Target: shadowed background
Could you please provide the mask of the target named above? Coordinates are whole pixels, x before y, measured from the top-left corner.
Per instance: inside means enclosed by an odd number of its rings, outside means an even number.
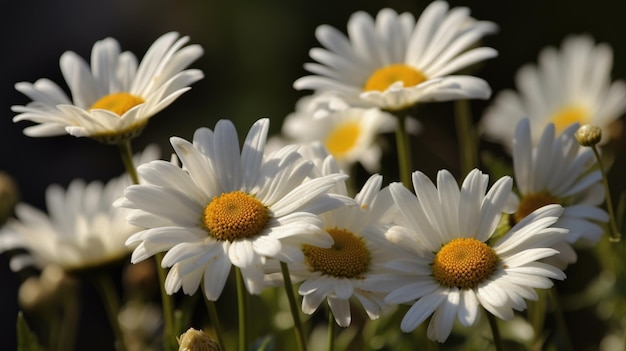
[[[191,37],[190,43],[200,44],[206,53],[190,67],[203,69],[205,77],[174,103],[152,119],[142,135],[132,142],[136,152],[149,143],[159,143],[165,159],[172,151],[167,138],[177,135],[189,140],[197,127],[213,127],[218,119],[232,119],[242,134],[261,116],[272,119],[271,133],[278,133],[284,116],[291,112],[298,97],[309,94],[292,89],[292,82],[306,73],[301,66],[309,60],[308,49],[319,45],[314,36],[314,29],[321,24],[330,24],[345,32],[347,20],[354,11],[363,10],[375,15],[383,6],[419,15],[427,1],[300,1],[272,0],[259,2],[250,0],[216,1],[114,0],[2,1],[0,20],[4,49],[0,71],[0,169],[16,179],[23,201],[43,209],[45,188],[54,182],[65,186],[74,178],[107,180],[123,171],[117,149],[88,139],[68,136],[45,138],[28,138],[21,133],[28,122],[13,123],[10,105],[24,105],[30,100],[13,89],[16,82],[48,78],[65,87],[58,64],[62,52],[71,50],[88,60],[93,42],[110,36],[118,39],[122,49],[132,51],[140,59],[153,41],[165,32],[174,31]],[[514,87],[514,72],[523,64],[536,61],[539,50],[547,45],[558,46],[567,34],[589,33],[595,40],[609,43],[614,49],[613,78],[626,79],[626,43],[623,38],[626,28],[623,16],[626,5],[613,0],[583,1],[559,1],[490,2],[450,1],[451,6],[469,6],[474,17],[499,23],[500,33],[485,38],[484,43],[499,50],[499,57],[486,61],[475,74],[488,80],[494,92]],[[427,108],[424,118],[429,132],[415,140],[415,146],[428,152],[415,152],[414,167],[433,177],[440,168],[448,168],[459,177],[457,151],[451,104],[445,103]],[[18,307],[15,301],[20,279],[9,270],[6,258],[0,256],[0,311],[1,349],[15,350],[14,327]],[[87,299],[83,306],[81,332],[76,349],[83,349],[92,343],[108,345],[111,335],[107,328],[97,328],[106,321],[96,299]],[[625,176],[624,155],[619,155],[610,177],[618,195],[625,187],[617,181]],[[476,122],[489,102],[474,101],[471,106]],[[482,146],[498,151],[497,146],[486,144]],[[623,140],[616,147],[625,149]],[[386,182],[398,180],[387,177]]]

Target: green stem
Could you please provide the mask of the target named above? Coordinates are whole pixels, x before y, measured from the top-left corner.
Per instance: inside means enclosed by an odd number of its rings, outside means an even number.
[[[138,174],[136,168],[134,164],[131,145],[129,140],[125,141],[125,142],[118,144],[119,149],[121,157],[125,167],[126,171],[131,178],[133,184],[139,184]]]
[[[335,341],[335,322],[333,314],[331,309],[329,307],[328,312],[328,329],[327,350],[330,351],[334,351]]]
[[[461,168],[462,174],[468,174],[471,170],[477,166],[477,150],[475,130],[471,118],[469,103],[467,100],[457,100],[455,103],[455,121],[459,146],[459,155],[461,162]]]
[[[210,301],[205,297],[204,299],[210,319],[216,334],[217,340],[220,350],[226,350],[224,341],[222,333],[222,329],[221,324],[214,301]]]
[[[126,351],[127,349],[124,338],[123,332],[119,323],[118,315],[120,308],[120,301],[112,281],[109,275],[105,273],[96,273],[93,278],[93,282],[95,287],[103,300],[105,309],[113,332],[116,340],[115,346],[117,351]]]
[[[245,285],[243,280],[243,276],[240,268],[236,266],[236,282],[237,290],[238,312],[239,336],[239,340],[238,351],[246,351],[248,342],[247,327],[247,298]]]
[[[606,196],[606,204],[607,210],[609,214],[610,226],[610,235],[609,240],[612,242],[619,242],[621,239],[621,234],[618,229],[615,218],[615,214],[613,208],[612,202],[611,195],[609,188],[608,178],[605,171],[601,157],[595,145],[592,145],[591,148],[593,151],[599,166],[602,176],[603,184]]]
[[[412,170],[410,149],[409,136],[406,127],[406,117],[404,114],[397,115],[396,142],[398,165],[399,178],[404,186],[410,189],[412,188],[411,173]]]
[[[300,318],[299,311],[290,277],[288,266],[285,262],[280,262],[283,279],[285,287],[294,324],[294,328],[296,336],[296,340],[298,347],[298,351],[306,351],[306,343],[303,330],[302,325]]]
[[[496,317],[491,314],[490,312],[486,312],[489,323],[490,326],[492,331],[493,339],[494,344],[497,351],[503,351],[505,350],[503,346],[500,334],[497,323]]]
[[[573,350],[573,348],[568,330],[567,325],[562,306],[560,301],[558,292],[555,286],[553,286],[550,291],[553,304],[554,304],[556,323],[557,323],[557,327],[562,338],[563,344],[561,349],[565,351],[569,351]]]

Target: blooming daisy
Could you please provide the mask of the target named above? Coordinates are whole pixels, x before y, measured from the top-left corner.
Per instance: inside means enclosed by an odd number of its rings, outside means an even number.
[[[188,37],[178,38],[179,34],[171,31],[157,39],[148,50],[138,66],[136,56],[129,52],[120,52],[120,45],[115,39],[109,38],[96,42],[93,47],[91,57],[91,67],[74,52],[67,51],[60,57],[60,68],[71,93],[71,98],[55,83],[45,78],[39,79],[34,83],[20,82],[15,85],[16,89],[33,100],[25,106],[12,106],[12,111],[20,113],[13,118],[13,122],[28,120],[38,124],[25,128],[24,133],[29,136],[37,137],[61,135],[66,133],[78,137],[89,137],[106,143],[117,143],[137,136],[151,117],[169,105],[182,94],[190,89],[189,85],[202,78],[204,74],[198,69],[184,69],[203,54],[203,49],[198,45],[183,46],[189,41]]]
[[[73,180],[65,190],[59,185],[50,185],[46,191],[47,215],[40,210],[25,203],[19,203],[15,210],[17,219],[10,219],[0,231],[0,252],[23,248],[29,253],[12,256],[10,263],[11,269],[16,272],[27,266],[33,265],[39,268],[43,268],[49,265],[56,265],[67,271],[71,271],[104,265],[129,255],[131,250],[125,245],[125,241],[134,233],[141,229],[127,223],[125,218],[129,211],[112,207],[113,202],[122,196],[124,189],[131,184],[130,176],[125,174],[104,184],[100,181],[86,182],[79,179]],[[150,146],[140,155],[134,157],[137,165],[157,158],[159,152],[157,146]]]
[[[327,194],[327,190],[347,177],[338,173],[303,182],[311,172],[313,164],[303,159],[295,145],[287,146],[271,154],[266,154],[264,150],[269,124],[269,119],[261,119],[252,126],[240,150],[237,132],[232,122],[225,120],[218,121],[214,131],[202,127],[194,133],[193,143],[174,136],[170,140],[183,168],[166,161],[154,161],[138,168],[138,172],[145,180],[144,184],[130,186],[116,205],[133,209],[128,218],[129,222],[147,229],[134,235],[126,242],[130,245],[138,244],[131,258],[133,264],[165,250],[162,267],[170,267],[165,284],[166,291],[171,294],[181,289],[187,294],[194,294],[202,280],[205,296],[212,301],[218,300],[233,265],[240,269],[248,291],[253,294],[259,294],[263,288],[263,264],[268,256],[286,262],[295,262],[305,260],[299,246],[304,243],[328,248],[333,240],[320,228],[321,222],[316,214],[350,203],[343,197]]]
[[[388,230],[386,235],[389,240],[398,244],[396,251],[397,258],[386,265],[397,272],[395,277],[386,277],[379,282],[373,281],[372,288],[390,291],[384,302],[391,304],[412,303],[401,323],[402,332],[410,332],[432,315],[427,334],[430,339],[445,342],[457,318],[464,327],[474,325],[479,316],[479,305],[501,320],[513,318],[513,310],[523,310],[526,306],[525,299],[538,299],[534,288],[549,288],[552,284],[551,279],[564,279],[565,275],[559,269],[538,260],[558,253],[551,246],[563,238],[567,230],[551,227],[563,210],[560,205],[548,205],[525,217],[500,238],[492,237],[512,188],[511,177],[500,178],[487,193],[488,176],[475,169],[465,178],[460,189],[452,175],[444,169],[438,173],[436,187],[421,171],[412,174],[415,195],[398,182],[389,186],[391,194],[402,216],[402,222]]]
[[[390,9],[382,9],[375,19],[365,12],[356,12],[348,22],[348,37],[329,25],[318,26],[315,34],[317,39],[325,48],[315,48],[310,51],[310,57],[320,63],[307,63],[304,68],[314,74],[297,79],[294,84],[295,89],[309,89],[319,91],[333,91],[349,101],[355,101],[389,110],[400,110],[424,101],[443,101],[465,98],[488,98],[492,91],[484,80],[471,76],[450,74],[473,64],[498,55],[495,49],[484,47],[469,48],[485,35],[497,31],[497,26],[492,22],[476,20],[469,15],[469,9],[465,7],[450,8],[445,1],[435,1],[424,10],[418,21],[409,13],[399,14]]]
[[[510,149],[514,134],[514,125],[523,118],[530,118],[534,144],[548,123],[553,123],[558,134],[574,123],[598,125],[602,128],[605,136],[610,135],[608,127],[626,111],[626,84],[621,80],[611,82],[610,73],[612,66],[612,51],[609,45],[604,43],[595,45],[591,36],[569,36],[563,41],[560,51],[552,47],[545,48],[540,52],[538,65],[526,65],[517,72],[516,81],[518,92],[506,90],[497,95],[492,106],[486,110],[480,125],[486,137],[501,143]]]
[[[546,126],[536,146],[533,146],[529,119],[523,119],[518,123],[513,142],[513,162],[518,195],[513,193],[510,205],[513,213],[510,217],[510,222],[514,224],[544,205],[556,203],[563,206],[564,210],[555,226],[570,230],[565,240],[557,246],[560,252],[555,258],[566,264],[574,262],[577,256],[569,244],[579,241],[588,243],[596,243],[604,232],[603,228],[593,221],[608,223],[608,214],[599,207],[604,201],[604,191],[601,172],[596,167],[595,158],[591,149],[580,146],[574,136],[578,128],[577,123],[571,125],[555,137],[555,125],[551,123]]]
[[[396,120],[390,115],[376,108],[360,108],[344,106],[336,109],[330,108],[323,117],[315,117],[316,110],[309,106],[314,103],[315,96],[306,96],[298,101],[295,112],[287,116],[283,123],[282,132],[287,138],[297,143],[306,143],[316,141],[322,142],[325,147],[334,157],[345,172],[356,162],[360,162],[368,172],[376,172],[380,167],[380,159],[382,150],[375,140],[379,133],[392,131]]]

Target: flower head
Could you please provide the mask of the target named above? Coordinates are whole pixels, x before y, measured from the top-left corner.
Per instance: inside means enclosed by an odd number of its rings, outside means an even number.
[[[25,203],[20,203],[15,207],[17,219],[10,219],[0,231],[0,252],[24,248],[28,254],[19,254],[11,258],[10,265],[12,270],[18,272],[26,266],[33,265],[42,268],[54,264],[68,271],[81,270],[106,264],[129,255],[131,250],[125,245],[125,241],[140,228],[127,223],[125,218],[129,210],[112,207],[113,202],[122,196],[124,189],[131,184],[130,176],[125,174],[106,182],[95,181],[88,183],[79,179],[73,180],[65,190],[59,185],[50,185],[46,191],[47,215],[40,210]],[[136,163],[141,164],[158,157],[158,148],[150,146],[140,156],[136,156]]]
[[[376,142],[376,138],[380,133],[393,130],[396,120],[388,114],[376,108],[361,108],[344,106],[338,107],[329,107],[324,116],[316,116],[317,110],[309,106],[316,103],[316,96],[307,96],[298,101],[296,111],[286,117],[281,132],[290,140],[298,143],[321,142],[335,159],[343,170],[347,171],[355,162],[359,162],[370,172],[377,171],[380,167],[381,148]]]
[[[321,25],[316,31],[316,37],[325,48],[315,48],[310,51],[310,56],[319,63],[307,63],[304,68],[315,75],[301,77],[294,84],[295,88],[334,92],[346,99],[351,105],[375,107],[390,110],[398,110],[410,107],[419,102],[432,101],[444,101],[463,98],[488,98],[491,92],[487,83],[480,78],[463,75],[449,75],[473,64],[498,55],[494,49],[485,47],[469,48],[485,35],[495,32],[497,28],[493,22],[477,21],[469,15],[469,9],[465,7],[450,8],[445,1],[435,1],[426,8],[417,22],[411,13],[399,14],[390,9],[382,9],[375,19],[363,12],[354,13],[348,22],[348,37],[329,25]]]
[[[148,229],[134,235],[126,242],[130,245],[138,244],[131,259],[134,264],[160,252],[167,251],[161,265],[170,267],[165,284],[166,291],[171,294],[181,289],[187,294],[194,294],[202,280],[206,297],[213,301],[218,300],[233,264],[241,270],[247,289],[251,294],[259,294],[263,288],[263,264],[268,257],[287,262],[303,261],[304,257],[299,248],[304,243],[329,247],[332,243],[331,238],[320,228],[321,222],[316,214],[350,203],[343,197],[327,194],[327,190],[347,177],[338,173],[305,181],[311,172],[313,164],[303,159],[294,144],[269,154],[263,152],[270,121],[262,118],[252,126],[241,149],[233,123],[224,119],[218,122],[214,131],[207,128],[197,129],[192,142],[173,136],[170,141],[183,167],[164,161],[155,161],[137,168],[145,183],[128,187],[117,205],[133,209],[128,219],[131,223]]]
[[[569,36],[564,40],[560,50],[549,46],[540,52],[538,65],[526,65],[519,70],[516,77],[518,92],[507,90],[497,95],[492,106],[487,110],[481,121],[481,126],[486,137],[501,143],[510,149],[514,134],[514,125],[523,118],[530,118],[534,144],[537,140],[548,123],[554,124],[556,132],[560,133],[573,123],[586,124],[594,124],[603,129],[603,142],[608,141],[610,134],[609,125],[618,119],[626,110],[626,84],[621,80],[611,83],[610,76],[612,65],[612,51],[610,46],[604,43],[595,45],[591,36]]]
[[[103,142],[116,144],[137,136],[145,126],[151,117],[169,105],[182,94],[190,89],[189,85],[202,78],[204,74],[199,70],[185,68],[203,54],[203,49],[198,45],[183,46],[189,41],[188,37],[178,38],[178,33],[170,32],[157,39],[148,50],[138,66],[136,56],[129,52],[120,52],[120,44],[114,38],[107,38],[94,44],[91,55],[91,67],[75,53],[70,51],[64,53],[60,59],[61,70],[71,93],[71,98],[55,83],[45,78],[40,79],[33,83],[21,82],[16,84],[15,88],[33,100],[25,106],[13,106],[12,111],[20,113],[13,118],[14,122],[28,120],[39,124],[25,128],[24,133],[29,136],[38,137],[68,134],[78,137],[89,137]]]
[[[509,204],[511,213],[510,222],[515,223],[542,206],[555,203],[563,206],[564,210],[555,226],[569,230],[567,237],[558,246],[560,254],[550,259],[559,259],[561,268],[576,260],[576,254],[569,245],[579,241],[590,243],[596,243],[604,232],[603,228],[594,222],[608,222],[608,214],[599,207],[604,201],[605,194],[600,170],[594,168],[596,163],[592,150],[579,145],[574,135],[578,129],[578,124],[569,125],[559,136],[555,136],[555,127],[552,123],[546,126],[536,146],[532,145],[531,127],[528,118],[518,122],[513,143],[513,163],[518,194],[513,194]]]
[[[566,234],[566,230],[551,227],[563,210],[557,205],[546,206],[526,217],[500,238],[492,238],[511,190],[512,180],[508,177],[500,178],[487,193],[488,176],[474,169],[464,180],[460,189],[452,175],[446,171],[439,171],[436,186],[421,172],[412,173],[415,195],[398,182],[388,186],[403,219],[398,225],[390,228],[386,234],[388,239],[397,244],[396,258],[386,265],[396,273],[371,282],[371,288],[389,292],[384,301],[391,304],[412,303],[401,323],[401,329],[405,332],[411,331],[432,315],[427,334],[430,339],[442,342],[448,338],[456,318],[463,326],[471,326],[478,320],[480,306],[499,318],[508,319],[513,318],[513,310],[523,310],[526,306],[525,299],[538,299],[534,288],[546,288],[552,285],[551,279],[564,279],[564,274],[559,269],[538,260],[558,253],[551,246]]]

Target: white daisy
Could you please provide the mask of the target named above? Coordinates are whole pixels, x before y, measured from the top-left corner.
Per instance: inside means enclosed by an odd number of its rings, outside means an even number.
[[[496,31],[497,27],[493,22],[477,21],[469,15],[469,9],[465,7],[450,8],[445,1],[435,1],[426,8],[417,22],[411,13],[398,14],[390,9],[381,9],[375,20],[365,12],[354,13],[348,22],[348,37],[329,25],[323,25],[317,28],[316,37],[325,48],[315,48],[310,51],[310,57],[320,63],[307,63],[304,68],[315,75],[301,77],[294,84],[294,88],[335,92],[347,100],[391,110],[403,109],[424,101],[443,101],[465,98],[488,98],[492,92],[485,81],[477,77],[462,75],[449,75],[473,64],[498,55],[495,49],[484,47],[469,48],[485,35]]]
[[[579,145],[574,135],[578,128],[578,123],[569,126],[559,136],[555,136],[555,126],[551,123],[546,126],[536,146],[533,146],[529,119],[523,119],[518,123],[513,142],[513,159],[516,185],[519,195],[512,194],[510,223],[516,223],[536,209],[548,204],[556,203],[563,206],[564,210],[555,226],[569,230],[567,237],[558,247],[560,254],[554,257],[566,264],[575,262],[576,254],[569,245],[578,241],[595,244],[604,232],[603,228],[593,221],[608,223],[608,214],[599,207],[604,201],[604,191],[601,172],[596,167],[595,158],[591,149]]]
[[[350,203],[346,198],[327,194],[327,190],[346,178],[345,174],[333,174],[303,182],[311,171],[312,163],[303,159],[293,144],[268,155],[263,152],[270,121],[262,118],[252,126],[240,150],[237,132],[230,121],[220,120],[213,131],[205,127],[196,131],[192,143],[174,136],[169,140],[182,164],[182,169],[169,162],[156,161],[137,168],[145,183],[128,187],[123,198],[116,205],[134,209],[128,219],[131,223],[148,229],[134,235],[126,242],[130,245],[139,244],[134,251],[131,259],[134,264],[160,252],[167,251],[162,262],[163,267],[170,267],[165,284],[166,290],[170,295],[182,288],[185,294],[194,294],[202,280],[205,296],[214,302],[220,296],[232,265],[240,268],[248,291],[253,294],[259,294],[263,288],[263,264],[268,256],[286,262],[295,262],[305,260],[299,246],[303,243],[329,247],[333,240],[320,228],[321,222],[316,214]]]
[[[514,134],[514,125],[523,118],[530,118],[534,144],[548,123],[553,123],[558,134],[574,123],[599,125],[603,130],[604,142],[610,134],[608,127],[626,112],[626,84],[621,80],[611,82],[612,52],[610,45],[602,43],[595,46],[592,37],[584,36],[570,36],[563,41],[560,51],[552,47],[545,48],[540,52],[538,65],[526,65],[517,72],[516,81],[518,92],[506,89],[497,95],[492,106],[486,110],[481,122],[485,137],[499,142],[510,149]]]
[[[346,173],[355,162],[360,162],[368,172],[377,172],[380,168],[380,160],[382,153],[381,147],[376,141],[376,137],[381,133],[393,131],[396,120],[390,115],[376,108],[357,108],[344,105],[340,107],[330,107],[322,117],[315,117],[316,109],[311,108],[310,104],[315,104],[315,96],[305,96],[298,101],[295,112],[287,116],[283,123],[282,132],[284,136],[296,143],[307,143],[317,141],[322,143]]]
[[[398,244],[396,251],[397,259],[390,261],[386,266],[397,271],[396,276],[389,276],[379,282],[373,281],[372,288],[390,291],[384,302],[391,304],[412,303],[401,323],[402,332],[410,332],[432,315],[427,334],[430,339],[445,342],[457,318],[464,327],[476,324],[481,306],[498,318],[509,319],[513,317],[513,310],[523,310],[526,306],[525,299],[538,299],[534,288],[547,288],[553,285],[551,279],[564,279],[565,275],[558,268],[537,261],[557,253],[551,246],[566,236],[567,230],[551,227],[563,210],[559,205],[550,205],[542,208],[526,217],[500,238],[492,237],[511,191],[512,181],[510,177],[500,178],[487,193],[488,176],[475,169],[465,178],[460,189],[452,175],[445,170],[438,172],[437,187],[421,172],[413,172],[413,182],[416,196],[399,183],[393,183],[389,187],[394,200],[402,215],[402,225],[392,227],[386,234],[389,240]]]
[[[41,269],[49,265],[56,265],[68,271],[90,268],[118,260],[129,255],[131,250],[125,245],[127,239],[141,228],[128,224],[125,218],[130,211],[112,207],[113,202],[122,196],[124,189],[131,184],[130,176],[126,174],[106,182],[95,181],[88,183],[79,179],[73,180],[66,190],[57,185],[50,185],[46,191],[46,203],[48,215],[36,208],[24,203],[18,204],[15,208],[17,219],[10,219],[0,231],[0,252],[18,249],[25,249],[28,254],[18,254],[12,257],[10,263],[11,269],[16,272],[31,264]],[[140,155],[135,157],[135,164],[141,164],[157,158],[159,152],[157,146],[150,146]]]
[[[198,69],[184,69],[203,54],[203,49],[198,45],[183,46],[189,41],[188,37],[179,38],[178,33],[170,32],[157,39],[148,50],[138,66],[136,56],[129,52],[120,52],[120,44],[114,38],[107,38],[94,44],[91,55],[91,67],[75,53],[70,51],[64,53],[60,59],[60,67],[71,94],[71,99],[56,83],[44,78],[37,80],[34,84],[22,82],[16,84],[15,88],[33,100],[25,106],[12,106],[13,111],[19,113],[12,121],[28,120],[38,124],[25,128],[24,133],[29,136],[38,137],[68,134],[78,137],[89,137],[106,143],[118,143],[138,135],[151,117],[169,105],[182,94],[190,89],[189,85],[202,78],[204,74]]]

